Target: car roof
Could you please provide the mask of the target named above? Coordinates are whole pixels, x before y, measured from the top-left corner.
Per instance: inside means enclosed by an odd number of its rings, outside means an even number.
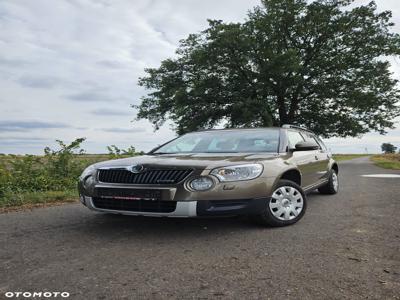
[[[190,132],[187,133],[205,132],[209,132],[226,131],[251,131],[268,130],[272,129],[279,130],[292,130],[304,132],[308,132],[315,135],[315,133],[309,129],[295,126],[289,127],[280,127],[273,126],[269,127],[264,127],[244,128],[230,128],[210,129],[200,129],[196,131]]]
[[[193,132],[206,132],[223,131],[253,131],[260,130],[277,129],[285,129],[281,127],[256,127],[252,128],[229,128],[211,129],[201,129]]]

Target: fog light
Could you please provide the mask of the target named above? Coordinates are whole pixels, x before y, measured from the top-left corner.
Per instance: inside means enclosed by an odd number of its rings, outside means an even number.
[[[198,177],[190,182],[189,186],[194,190],[199,191],[204,191],[209,189],[213,187],[214,183],[212,179],[208,177]]]

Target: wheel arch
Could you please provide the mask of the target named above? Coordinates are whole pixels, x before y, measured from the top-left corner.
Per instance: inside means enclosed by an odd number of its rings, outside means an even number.
[[[279,178],[279,180],[283,179],[292,181],[301,186],[302,178],[301,172],[297,169],[289,169],[282,173],[282,174]]]
[[[334,162],[331,167],[331,169],[333,169],[336,173],[337,175],[339,172],[339,168],[337,163],[335,162]]]

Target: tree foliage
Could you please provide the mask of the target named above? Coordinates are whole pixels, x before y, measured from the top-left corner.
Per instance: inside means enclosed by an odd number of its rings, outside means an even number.
[[[210,128],[219,124],[231,127],[279,126],[288,123],[306,126],[323,136],[354,136],[374,130],[384,133],[385,129],[393,126],[392,119],[400,113],[397,105],[400,95],[396,80],[392,78],[387,57],[400,54],[400,36],[390,30],[393,25],[390,11],[378,13],[374,1],[367,5],[354,7],[353,0],[317,0],[309,3],[305,0],[263,0],[261,6],[252,9],[244,23],[226,23],[216,20],[209,20],[209,27],[198,34],[192,34],[180,43],[176,58],[164,60],[159,68],[146,69],[146,74],[138,83],[149,91],[138,107],[137,119],[149,119],[157,129],[168,120],[174,122],[178,134],[202,128]]]

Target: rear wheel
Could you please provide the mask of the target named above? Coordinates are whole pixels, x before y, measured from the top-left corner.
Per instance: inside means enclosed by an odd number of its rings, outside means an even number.
[[[338,176],[335,170],[331,169],[328,182],[327,184],[317,189],[322,194],[335,194],[337,193],[339,189],[339,185]]]
[[[272,195],[266,204],[264,211],[261,214],[256,216],[257,221],[263,225],[278,227],[279,226],[285,226],[293,224],[300,220],[304,215],[306,208],[306,197],[301,187],[292,181],[284,180],[280,180],[274,189]]]

